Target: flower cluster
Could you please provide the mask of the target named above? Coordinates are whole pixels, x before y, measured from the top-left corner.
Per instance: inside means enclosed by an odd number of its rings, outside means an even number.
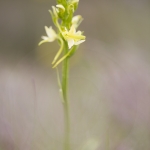
[[[45,29],[47,36],[42,36],[42,41],[38,44],[40,45],[46,42],[54,42],[52,41],[58,40],[60,44],[60,48],[53,60],[52,64],[54,65],[53,68],[54,68],[66,58],[73,53],[77,46],[78,45],[84,42],[86,37],[82,35],[82,32],[80,31],[76,31],[76,30],[82,21],[83,19],[81,15],[73,16],[73,15],[78,6],[79,0],[57,0],[57,4],[58,3],[56,6],[52,6],[52,10],[49,10],[50,13],[52,18],[53,22],[58,30],[57,29],[57,33],[52,27],[52,26],[49,27],[45,26]],[[58,59],[65,48],[65,45],[67,45],[68,52],[63,57],[58,60]]]

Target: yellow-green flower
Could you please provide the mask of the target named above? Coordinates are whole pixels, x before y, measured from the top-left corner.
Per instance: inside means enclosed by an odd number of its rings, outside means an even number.
[[[42,40],[43,39],[39,44],[40,45],[46,42],[52,42],[57,39],[57,35],[55,31],[54,31],[50,25],[49,29],[46,25],[45,28],[47,36],[42,36]]]
[[[63,33],[62,31],[62,34],[63,36],[66,41],[67,41],[69,49],[73,48],[72,47],[72,46],[77,45],[78,45],[84,42],[86,37],[84,36],[83,36],[81,31],[76,32],[76,30],[73,24],[68,32],[67,28]]]

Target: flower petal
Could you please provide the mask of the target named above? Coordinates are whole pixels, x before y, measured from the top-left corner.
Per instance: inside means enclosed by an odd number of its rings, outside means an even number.
[[[74,25],[72,25],[69,31],[69,33],[74,34],[76,33],[76,29],[75,29]]]
[[[55,32],[50,25],[49,29],[46,25],[45,27],[46,32],[48,36],[48,37],[52,39],[56,39],[57,36]]]
[[[74,45],[74,40],[73,39],[69,39],[67,40],[69,49]]]
[[[84,42],[86,40],[80,40],[76,42],[75,41],[74,45],[78,45]]]
[[[83,32],[79,31],[75,33],[78,35],[81,35],[82,33]]]
[[[44,40],[48,40],[48,38],[49,37],[45,36],[40,37]]]
[[[80,21],[81,16],[79,15],[77,15],[73,17],[72,20],[72,24],[74,24],[78,23],[79,19]]]
[[[45,28],[45,30],[48,37],[51,37],[51,34],[49,29],[46,25]]]

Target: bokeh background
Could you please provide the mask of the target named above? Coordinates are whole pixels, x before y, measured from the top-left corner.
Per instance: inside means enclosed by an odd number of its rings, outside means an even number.
[[[150,0],[80,0],[80,4],[76,14],[81,14],[84,19],[80,28],[87,37],[86,42],[81,45],[79,49],[70,61],[70,73],[69,90],[71,118],[71,142],[72,150],[81,150],[87,142],[92,147],[83,150],[150,150],[150,50]],[[44,26],[52,26],[52,21],[48,12],[52,5],[57,3],[53,0],[0,0],[0,150],[62,150],[63,138],[64,133],[63,128],[63,110],[59,95],[56,75],[56,71],[51,68],[51,63],[54,56],[58,49],[57,42],[44,44],[38,48],[38,44],[41,39],[41,35],[45,35]],[[97,149],[91,149],[95,143],[99,143]]]

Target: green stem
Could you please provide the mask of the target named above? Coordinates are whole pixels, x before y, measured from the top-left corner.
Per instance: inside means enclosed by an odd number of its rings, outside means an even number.
[[[69,108],[68,93],[68,80],[69,66],[69,62],[68,58],[66,58],[63,63],[62,78],[62,88],[64,103],[63,102],[64,110],[64,123],[65,129],[64,144],[64,150],[70,150],[70,117]],[[68,47],[66,41],[65,43],[64,54],[65,56],[68,52]]]

